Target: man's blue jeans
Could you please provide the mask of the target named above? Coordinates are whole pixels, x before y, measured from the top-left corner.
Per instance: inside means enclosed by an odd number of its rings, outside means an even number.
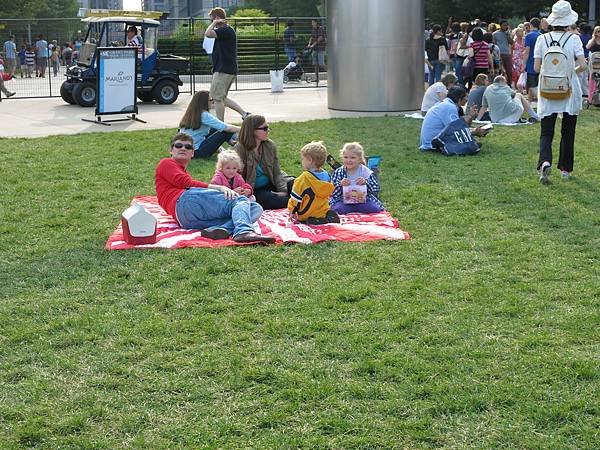
[[[197,188],[189,188],[179,198],[176,205],[177,220],[184,229],[199,229],[224,228],[233,236],[254,231],[252,224],[258,220],[263,210],[259,204],[250,201],[244,196],[240,196],[232,200],[227,200],[222,192],[213,189]]]
[[[428,84],[431,86],[433,84],[441,80],[442,73],[445,66],[437,60],[430,61],[433,67],[434,68],[430,69]]]
[[[284,52],[285,52],[288,59],[288,62],[290,62],[294,61],[296,55],[296,51],[294,47],[290,47],[286,46],[284,48]]]

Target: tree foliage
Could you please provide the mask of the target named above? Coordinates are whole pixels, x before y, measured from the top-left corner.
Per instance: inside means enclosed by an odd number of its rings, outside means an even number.
[[[244,5],[249,8],[257,8],[266,11],[272,16],[291,17],[314,17],[320,15],[316,6],[322,2],[315,0],[247,0]]]
[[[0,17],[7,19],[16,18],[20,19],[43,18],[68,18],[75,17],[78,9],[78,4],[77,0],[34,0],[4,1],[0,1]]]
[[[492,2],[487,2],[479,0],[425,0],[426,18],[444,25],[450,16],[457,21],[471,20],[477,18],[487,21],[496,21],[503,19],[514,17],[518,17],[526,19],[540,15],[540,13],[549,13],[551,8],[552,1],[544,0],[529,0],[525,1],[517,0],[496,0]],[[585,18],[588,8],[588,0],[571,0],[572,8]]]
[[[260,18],[269,17],[269,13],[260,9],[245,8],[236,10],[234,15],[228,17],[232,18]]]

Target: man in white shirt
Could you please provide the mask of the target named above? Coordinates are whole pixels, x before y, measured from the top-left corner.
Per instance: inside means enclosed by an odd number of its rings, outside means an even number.
[[[446,98],[448,90],[456,84],[458,78],[452,73],[447,73],[440,81],[433,84],[426,91],[423,98],[421,108],[421,112],[423,116],[436,104],[442,102]]]

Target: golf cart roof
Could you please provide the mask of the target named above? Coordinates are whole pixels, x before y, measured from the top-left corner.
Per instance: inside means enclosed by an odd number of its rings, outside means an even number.
[[[83,22],[92,23],[99,23],[110,22],[125,23],[135,25],[139,25],[146,24],[150,25],[159,26],[160,22],[156,20],[152,19],[135,17],[119,16],[114,16],[110,17],[87,17],[82,19]]]

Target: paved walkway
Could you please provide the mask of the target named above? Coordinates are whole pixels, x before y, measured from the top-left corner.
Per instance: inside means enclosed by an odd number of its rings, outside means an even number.
[[[94,119],[94,108],[83,108],[76,105],[68,105],[60,98],[28,99],[4,99],[0,103],[0,137],[38,137],[51,135],[132,130],[141,130],[167,128],[176,128],[191,98],[190,94],[182,94],[173,105],[139,104],[139,117],[149,123],[145,124],[131,121],[114,123],[110,127],[81,121],[82,118]],[[287,89],[284,93],[274,94],[266,90],[254,91],[238,91],[230,93],[231,97],[241,104],[245,109],[254,113],[265,115],[269,122],[286,121],[305,121],[315,119],[326,119],[334,117],[356,117],[381,116],[389,113],[346,112],[329,110],[327,106],[327,88],[304,88],[302,89]],[[227,109],[226,121],[232,123],[241,123],[241,118],[234,112]]]

